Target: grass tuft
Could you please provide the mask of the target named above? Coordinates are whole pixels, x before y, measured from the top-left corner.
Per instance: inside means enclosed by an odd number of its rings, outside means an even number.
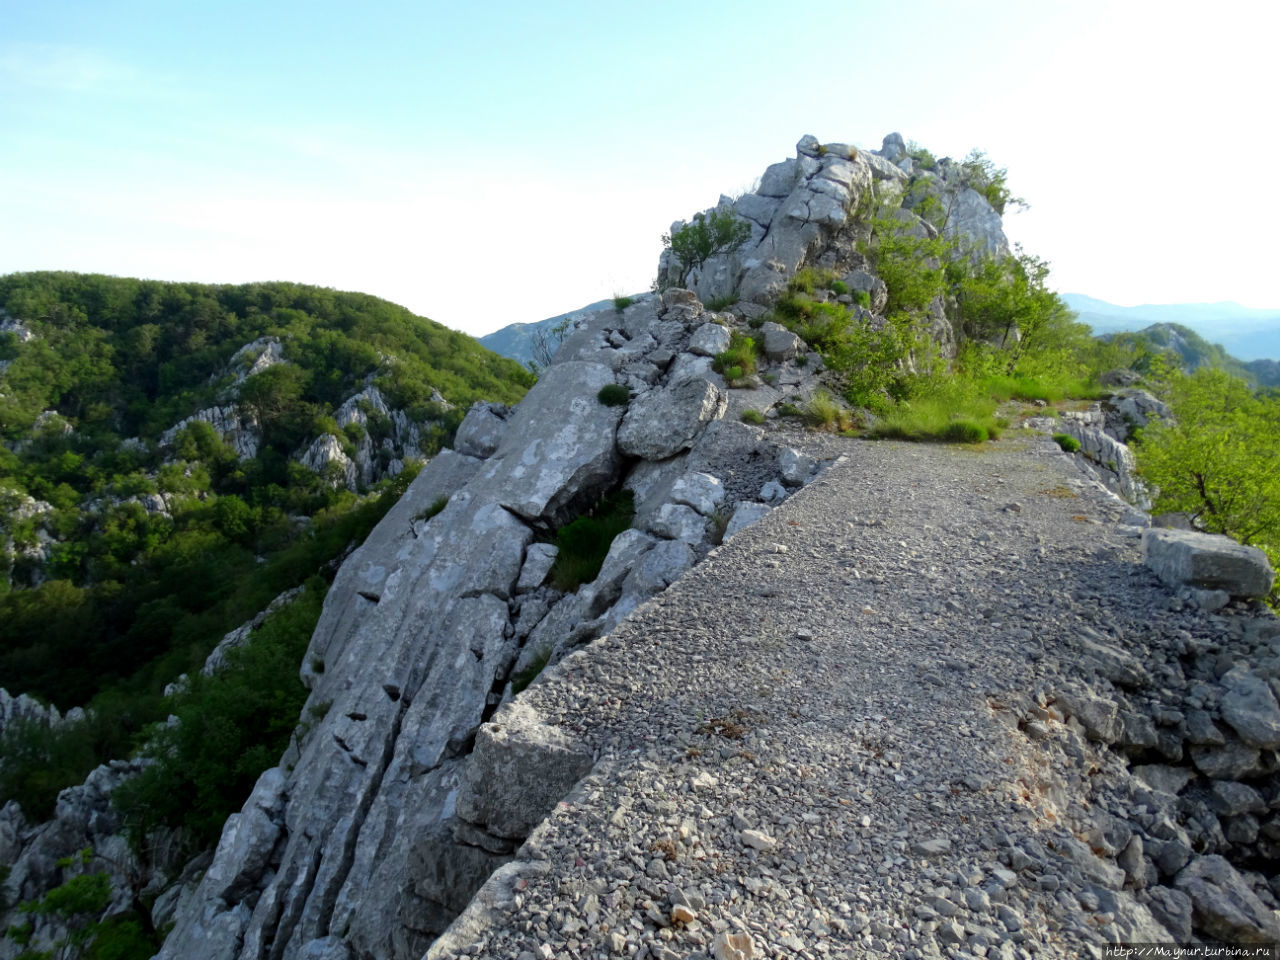
[[[551,584],[557,589],[568,592],[594,580],[598,575],[614,538],[630,527],[634,514],[633,495],[629,490],[607,495],[587,514],[565,524],[556,532],[556,543],[559,550],[549,575]]]

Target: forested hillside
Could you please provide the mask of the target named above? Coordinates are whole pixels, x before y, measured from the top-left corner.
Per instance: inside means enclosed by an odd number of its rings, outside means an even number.
[[[128,755],[127,737],[159,715],[164,684],[200,665],[221,636],[265,607],[275,596],[314,577],[369,530],[412,476],[415,463],[439,450],[475,399],[516,402],[533,380],[524,367],[487,351],[472,339],[376,297],[287,283],[215,286],[64,273],[29,273],[0,277],[0,669],[0,686],[67,708],[94,705],[77,767],[96,757]],[[23,789],[9,763],[5,794]]]

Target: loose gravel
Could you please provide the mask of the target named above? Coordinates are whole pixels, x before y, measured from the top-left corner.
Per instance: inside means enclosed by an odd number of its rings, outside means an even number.
[[[1034,708],[1073,677],[1080,637],[1101,636],[1130,645],[1200,622],[1206,615],[1182,607],[1142,564],[1132,510],[1090,480],[1045,436],[1017,430],[1008,439],[974,448],[824,440],[841,457],[804,490],[736,537],[604,639],[565,660],[523,695],[538,712],[595,751],[597,768],[529,839],[518,855],[529,864],[489,927],[455,955],[524,960],[583,958],[1070,957],[1140,932],[1106,872],[1119,869],[1080,841],[1096,779],[1120,782],[1124,763],[1099,757],[1055,710]]]

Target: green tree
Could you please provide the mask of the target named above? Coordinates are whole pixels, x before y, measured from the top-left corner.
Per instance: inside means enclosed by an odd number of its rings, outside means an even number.
[[[1186,512],[1209,532],[1225,534],[1266,551],[1274,567],[1280,560],[1280,400],[1255,394],[1247,383],[1220,370],[1200,369],[1189,375],[1172,373],[1167,396],[1174,420],[1155,422],[1142,431],[1136,450],[1141,475],[1157,489],[1156,510]]]
[[[750,238],[751,230],[748,222],[727,209],[715,209],[708,214],[699,213],[689,222],[662,237],[663,246],[669,248],[682,267],[680,283],[684,285],[693,269],[700,267],[711,257],[737,250]]]

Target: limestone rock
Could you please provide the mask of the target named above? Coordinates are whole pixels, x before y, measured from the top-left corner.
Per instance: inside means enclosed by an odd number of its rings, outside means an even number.
[[[743,501],[738,504],[725,530],[723,539],[727,541],[742,529],[758,521],[770,512],[771,508],[768,504],[752,501]]]
[[[253,889],[258,877],[267,864],[281,829],[280,819],[284,804],[285,779],[282,770],[272,767],[260,776],[242,812],[230,815],[224,826],[212,867],[206,877],[206,882],[215,895],[228,902],[240,900]]]
[[[1214,938],[1230,942],[1254,943],[1280,940],[1280,925],[1273,912],[1261,902],[1227,860],[1220,856],[1197,857],[1177,875],[1175,886],[1190,897],[1193,905],[1195,928]]]
[[[709,357],[714,357],[728,349],[730,342],[730,331],[725,327],[716,323],[707,323],[699,327],[690,338],[688,349],[693,354]]]
[[[1274,573],[1264,553],[1259,549],[1239,544],[1227,537],[1190,531],[1150,528],[1142,532],[1143,561],[1168,585],[1175,588],[1186,586],[1203,589],[1221,589],[1236,597],[1264,597],[1270,590],[1274,580]]]
[[[880,156],[891,163],[896,163],[907,154],[905,142],[901,134],[897,132],[892,132],[883,138],[881,148],[879,152]]]
[[[516,592],[528,592],[542,585],[551,569],[559,552],[555,544],[535,543],[528,548],[516,586]]]
[[[804,341],[794,333],[779,324],[772,322],[766,322],[760,328],[764,353],[769,360],[777,362],[792,359],[804,350],[805,346]]]
[[[690,507],[705,517],[710,517],[725,500],[724,484],[717,478],[707,473],[692,471],[679,477],[671,486],[670,495],[672,502]]]
[[[651,521],[648,528],[651,532],[659,536],[692,544],[699,544],[706,538],[707,519],[690,507],[682,504],[668,503],[660,507],[656,515]]]
[[[312,443],[299,457],[299,461],[304,467],[321,476],[330,478],[331,484],[354,487],[358,476],[358,469],[355,463],[345,452],[340,441],[336,436],[327,433],[319,436]]]
[[[261,429],[256,419],[248,412],[234,405],[226,405],[203,409],[180,421],[161,435],[160,442],[162,447],[171,446],[178,433],[193,422],[209,423],[225,443],[233,449],[241,460],[250,459],[256,456],[261,442]]]
[[[1270,687],[1265,681],[1253,675],[1243,665],[1232,668],[1221,680],[1227,691],[1221,702],[1222,717],[1236,732],[1244,743],[1252,747],[1271,749],[1280,748],[1280,708]]]
[[[973,256],[980,257],[989,256],[998,258],[1009,255],[1010,250],[1007,238],[1003,232],[1001,218],[983,195],[971,188],[963,188],[952,202],[944,233],[947,238],[959,240],[964,248]]]
[[[519,516],[557,526],[574,517],[576,506],[593,500],[611,483],[618,462],[614,441],[623,408],[603,405],[596,399],[600,389],[615,382],[611,369],[603,364],[572,361],[552,364],[525,397],[508,422],[503,439],[480,475],[484,482],[477,495],[492,496]]]
[[[723,416],[727,406],[727,396],[708,380],[693,379],[647,393],[632,402],[617,432],[618,447],[626,454],[653,461],[664,460],[689,447],[706,424]]]
[[[457,814],[499,836],[523,840],[592,766],[592,757],[558,729],[545,725],[531,708],[518,702],[506,707],[489,723],[483,725],[477,733],[475,749],[468,760],[457,800]]]
[[[483,459],[491,456],[498,448],[504,435],[511,410],[503,404],[487,403],[477,401],[460,424],[455,435],[454,448],[458,453]]]
[[[798,486],[807,482],[812,474],[816,466],[815,460],[807,455],[788,447],[779,452],[778,465],[783,481],[791,486]]]

